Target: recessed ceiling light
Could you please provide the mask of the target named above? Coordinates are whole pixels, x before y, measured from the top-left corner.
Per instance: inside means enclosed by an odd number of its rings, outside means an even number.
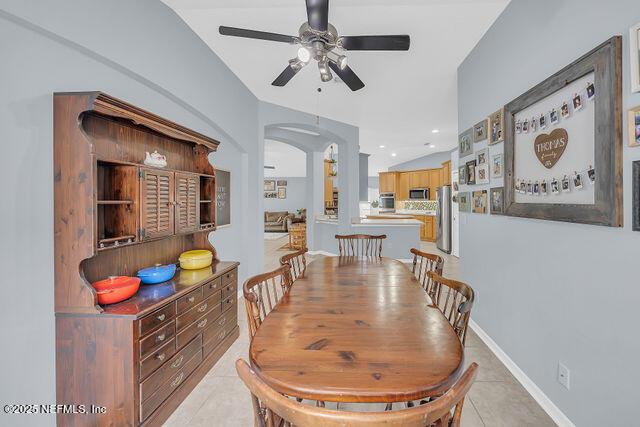
[[[393,157],[396,157],[397,154],[395,153],[391,153],[392,158]]]
[[[385,147],[385,145],[379,145],[379,148],[384,149]]]
[[[439,129],[434,129],[433,128],[432,133],[435,133],[433,134],[439,133]]]
[[[429,148],[435,148],[435,144],[429,144]]]

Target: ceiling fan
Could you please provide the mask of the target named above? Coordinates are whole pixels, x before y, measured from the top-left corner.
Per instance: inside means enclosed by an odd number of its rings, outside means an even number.
[[[355,36],[339,36],[335,27],[328,22],[329,0],[306,0],[306,5],[308,20],[299,27],[299,36],[294,36],[232,27],[220,26],[219,31],[221,35],[258,39],[300,45],[296,57],[289,60],[289,64],[279,76],[271,84],[275,86],[285,86],[312,58],[317,61],[321,79],[324,83],[330,81],[333,77],[331,70],[338,75],[352,91],[356,91],[366,86],[347,64],[347,59],[343,51],[359,50],[366,51],[408,51],[410,44],[410,37],[406,35],[377,35]]]

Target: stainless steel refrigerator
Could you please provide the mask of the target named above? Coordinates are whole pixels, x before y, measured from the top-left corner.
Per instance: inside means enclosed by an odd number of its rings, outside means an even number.
[[[451,236],[452,232],[451,223],[451,186],[446,185],[437,189],[436,227],[436,242],[439,249],[446,253],[451,253]]]

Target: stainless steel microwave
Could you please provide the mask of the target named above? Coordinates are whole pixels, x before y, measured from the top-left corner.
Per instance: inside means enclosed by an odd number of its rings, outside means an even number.
[[[429,200],[429,188],[413,188],[409,190],[409,199],[412,200]]]

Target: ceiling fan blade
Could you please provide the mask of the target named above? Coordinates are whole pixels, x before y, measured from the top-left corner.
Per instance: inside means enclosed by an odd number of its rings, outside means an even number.
[[[219,33],[222,35],[239,37],[264,40],[294,44],[298,42],[297,37],[282,34],[258,31],[233,27],[219,26]]]
[[[281,87],[286,85],[297,73],[297,71],[289,65],[282,71],[282,72],[272,83],[273,86],[277,86]]]
[[[401,51],[405,51],[409,50],[410,44],[410,36],[406,35],[372,35],[368,36],[343,36],[339,39],[343,48],[347,50],[368,50],[391,51],[396,50]]]
[[[329,0],[306,0],[307,13],[309,26],[314,30],[323,32],[328,30],[328,16]]]
[[[329,61],[329,66],[347,85],[352,91],[356,91],[364,87],[365,85],[355,73],[348,65],[342,70],[335,62]]]

